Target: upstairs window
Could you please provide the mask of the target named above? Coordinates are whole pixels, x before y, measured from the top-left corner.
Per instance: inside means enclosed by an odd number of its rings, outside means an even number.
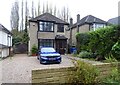
[[[54,30],[54,24],[51,22],[41,22],[40,20],[39,25],[39,31],[44,32],[53,32]]]
[[[64,24],[58,24],[57,27],[57,32],[64,32]]]

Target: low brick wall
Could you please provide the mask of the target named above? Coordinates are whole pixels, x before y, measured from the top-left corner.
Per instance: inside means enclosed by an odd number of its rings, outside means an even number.
[[[69,67],[65,68],[60,68],[46,69],[38,70],[40,69],[34,70],[32,70],[32,83],[68,83],[68,76],[71,75],[72,75],[72,71],[75,71],[75,68],[73,67]]]
[[[73,74],[71,73],[76,70],[75,69],[74,67],[68,67],[66,68],[57,68],[49,69],[45,69],[39,70],[41,69],[36,69],[32,70],[32,83],[68,83],[68,77]],[[113,69],[111,68],[116,66],[109,63],[102,63],[104,64],[99,64],[95,65],[100,71],[100,77],[103,77],[109,74],[109,72]],[[119,62],[118,67],[120,70],[120,64]]]
[[[112,63],[114,64],[108,63],[104,63],[102,64],[94,65],[99,69],[100,73],[100,77],[103,77],[109,75],[109,73],[114,69],[112,68],[117,66],[118,70],[120,70],[120,63]]]

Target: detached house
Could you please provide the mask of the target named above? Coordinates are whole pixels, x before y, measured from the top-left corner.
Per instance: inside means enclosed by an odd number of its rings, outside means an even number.
[[[10,54],[11,49],[12,45],[12,33],[4,27],[4,26],[0,24],[0,58],[3,58],[9,56]]]
[[[78,13],[77,17],[77,21],[74,25],[73,22],[71,21],[73,21],[71,17],[70,22],[71,25],[69,30],[70,32],[70,43],[69,41],[70,45],[75,46],[76,44],[76,36],[75,36],[77,32],[81,33],[88,32],[93,30],[94,31],[99,28],[101,27],[105,27],[107,24],[107,22],[98,18],[91,15],[85,16],[84,18],[80,19],[80,15]]]
[[[64,29],[67,29],[69,24],[66,22],[65,22],[62,20],[54,16],[49,13],[45,13],[41,15],[36,17],[29,20],[29,27],[28,31],[30,40],[29,41],[29,53],[33,45],[39,46],[37,47],[39,48],[41,46],[46,46],[44,47],[49,46],[53,47],[57,50],[56,51],[62,54],[64,54],[64,50],[66,49],[67,45],[67,41],[68,37],[66,35],[66,30]]]

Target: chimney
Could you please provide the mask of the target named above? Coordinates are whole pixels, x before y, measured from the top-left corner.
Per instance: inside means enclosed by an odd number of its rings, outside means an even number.
[[[81,15],[77,14],[77,22],[81,21],[80,20],[80,16]]]
[[[73,24],[73,20],[74,19],[70,18],[70,26],[74,25]]]

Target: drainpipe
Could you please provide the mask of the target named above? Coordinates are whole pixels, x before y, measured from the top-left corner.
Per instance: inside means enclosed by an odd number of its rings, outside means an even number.
[[[70,41],[70,47],[72,44],[72,30],[73,20],[74,19],[70,18],[70,39],[69,43]]]

